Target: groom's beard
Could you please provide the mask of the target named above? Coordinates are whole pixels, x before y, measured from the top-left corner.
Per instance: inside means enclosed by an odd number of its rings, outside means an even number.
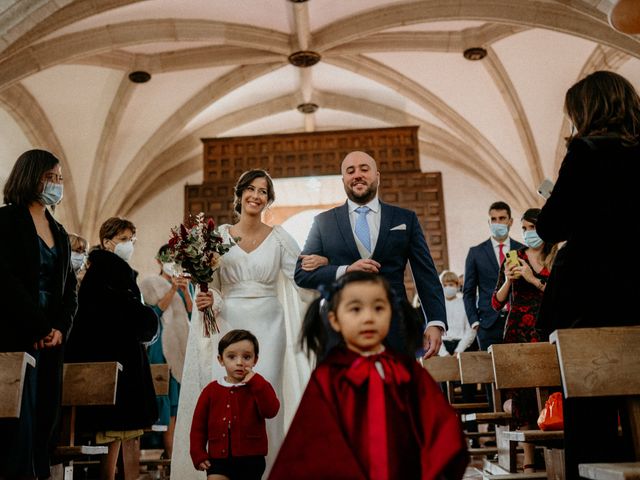
[[[351,186],[345,186],[345,191],[349,199],[355,203],[360,205],[364,205],[368,203],[373,199],[374,199],[377,193],[378,181],[376,180],[370,185],[368,187],[364,192],[360,194],[356,194],[353,190]]]

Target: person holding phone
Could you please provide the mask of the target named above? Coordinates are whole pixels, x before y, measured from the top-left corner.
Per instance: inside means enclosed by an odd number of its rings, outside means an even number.
[[[521,219],[524,240],[526,247],[508,252],[507,259],[501,266],[497,285],[492,297],[492,306],[497,312],[508,306],[507,315],[503,343],[520,343],[537,342],[541,340],[540,335],[536,327],[536,321],[546,283],[548,279],[557,248],[555,244],[546,243],[537,235],[536,226],[541,209],[531,207],[523,215]],[[533,390],[510,390],[506,396],[510,401],[505,409],[510,409],[518,427],[524,429],[534,428],[538,413],[537,402]],[[524,444],[524,469],[526,473],[534,472],[534,444]]]

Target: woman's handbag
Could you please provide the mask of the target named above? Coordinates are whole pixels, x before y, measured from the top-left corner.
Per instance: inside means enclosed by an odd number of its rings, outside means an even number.
[[[537,421],[539,428],[544,431],[563,430],[563,405],[562,394],[559,392],[555,392],[550,395],[545,404],[545,407],[543,408]]]

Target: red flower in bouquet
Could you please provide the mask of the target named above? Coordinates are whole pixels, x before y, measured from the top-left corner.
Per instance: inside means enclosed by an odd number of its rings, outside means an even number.
[[[171,237],[168,242],[169,248],[167,253],[160,261],[167,262],[173,261],[185,271],[190,274],[194,282],[198,284],[202,292],[208,292],[208,284],[212,281],[214,272],[218,268],[220,257],[229,251],[233,244],[225,243],[212,219],[205,220],[204,213],[199,213],[195,217],[190,215],[187,222],[171,229]],[[212,310],[210,306],[203,313],[204,334],[208,337],[212,332],[216,333],[220,332]]]

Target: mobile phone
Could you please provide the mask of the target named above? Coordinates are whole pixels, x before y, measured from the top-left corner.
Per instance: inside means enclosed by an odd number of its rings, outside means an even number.
[[[512,250],[506,253],[508,254],[506,255],[508,264],[515,267],[520,265],[516,250]]]
[[[547,178],[540,184],[537,190],[539,194],[540,195],[544,198],[547,199],[549,198],[552,192],[554,185],[554,184],[551,180]]]

